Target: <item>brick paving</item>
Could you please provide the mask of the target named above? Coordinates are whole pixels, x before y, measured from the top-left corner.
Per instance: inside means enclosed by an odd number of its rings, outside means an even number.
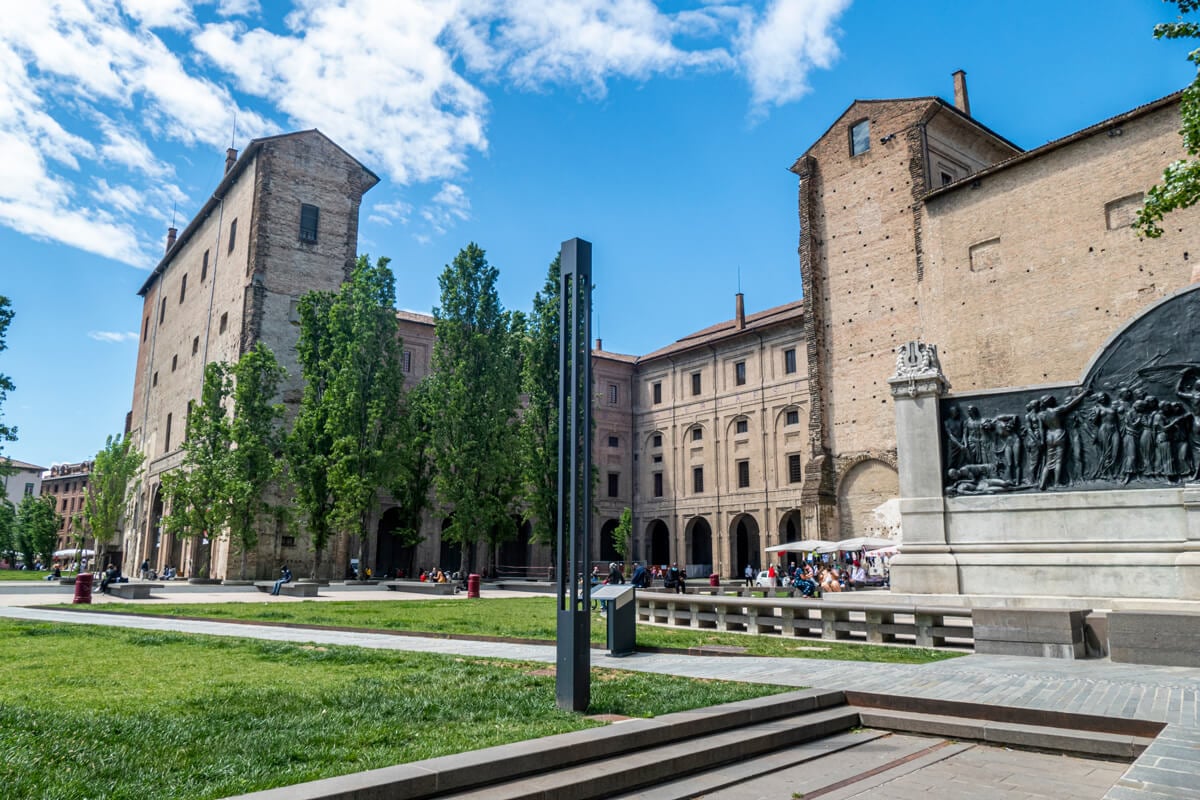
[[[1076,661],[1006,656],[971,655],[925,665],[861,663],[813,659],[718,657],[639,653],[620,659],[593,651],[592,664],[598,667],[665,673],[698,678],[737,680],[801,687],[841,689],[1141,719],[1169,723],[1168,728],[1106,795],[1106,800],[1158,800],[1162,798],[1200,800],[1200,669],[1119,664],[1103,659]],[[235,623],[114,615],[93,615],[29,608],[11,604],[0,606],[0,616],[29,620],[115,626],[205,634],[525,660],[554,664],[556,657],[554,645],[530,645],[242,625]],[[21,595],[0,595],[0,603],[11,602]],[[37,602],[65,602],[42,594]],[[208,600],[234,599],[227,595]]]

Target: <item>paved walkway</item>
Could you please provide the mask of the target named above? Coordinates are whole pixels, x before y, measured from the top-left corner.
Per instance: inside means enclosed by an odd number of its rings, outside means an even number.
[[[830,689],[849,689],[940,699],[1142,719],[1168,723],[1169,727],[1108,795],[1111,800],[1134,798],[1200,798],[1200,669],[1115,664],[1105,659],[1077,661],[1003,656],[972,655],[924,665],[863,663],[814,659],[714,657],[642,653],[615,659],[593,650],[592,666],[703,678],[733,680]],[[529,645],[303,629],[114,614],[97,615],[5,605],[0,607],[0,616],[29,620],[111,626],[287,641],[526,660],[553,664],[557,658],[554,645]],[[210,589],[211,599],[234,600],[229,594]],[[20,593],[0,594],[0,602],[12,602]],[[37,603],[65,602],[42,594]],[[378,590],[361,598],[380,599]]]

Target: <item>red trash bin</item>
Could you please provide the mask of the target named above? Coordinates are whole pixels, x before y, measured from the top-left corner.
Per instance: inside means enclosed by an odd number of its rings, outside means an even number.
[[[480,586],[481,576],[478,574],[470,574],[468,577],[468,589],[467,594],[468,598],[480,598]]]
[[[73,604],[91,604],[92,600],[92,593],[93,573],[80,573],[76,577]]]

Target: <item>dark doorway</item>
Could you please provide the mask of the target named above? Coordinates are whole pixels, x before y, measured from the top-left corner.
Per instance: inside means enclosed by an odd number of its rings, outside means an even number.
[[[614,544],[612,534],[618,525],[618,521],[614,519],[609,519],[602,526],[600,530],[599,555],[599,560],[606,563],[623,561],[623,557],[618,552]]]
[[[734,563],[731,568],[735,573],[729,577],[737,578],[744,576],[745,567],[749,565],[757,570],[760,564],[761,555],[758,523],[751,515],[741,515],[736,520],[734,527],[735,556]]]
[[[783,536],[783,542],[788,543],[802,540],[801,518],[798,511],[794,510],[787,512],[784,517],[781,526],[781,532]]]
[[[697,517],[691,522],[688,537],[690,541],[689,557],[687,561],[687,574],[691,577],[708,577],[712,570],[712,534],[711,527],[705,518]]]
[[[496,571],[497,577],[525,577],[529,566],[529,541],[532,529],[532,523],[528,521],[521,522],[517,521],[517,532],[516,537],[500,544],[496,557]]]
[[[373,569],[374,575],[380,578],[393,578],[412,575],[414,571],[413,560],[416,548],[411,545],[403,546],[394,532],[403,526],[399,508],[390,508],[382,515],[378,527],[377,541],[375,550],[376,562]]]
[[[672,561],[670,550],[670,536],[666,524],[661,520],[653,520],[648,527],[648,537],[650,545],[649,562],[662,566],[668,565]]]

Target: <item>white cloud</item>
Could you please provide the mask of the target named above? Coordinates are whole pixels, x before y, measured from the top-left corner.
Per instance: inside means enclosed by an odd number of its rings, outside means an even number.
[[[137,332],[89,331],[88,337],[97,341],[109,343],[120,343],[136,341],[138,337]]]
[[[395,221],[403,225],[407,225],[413,209],[411,204],[401,201],[395,201],[390,203],[380,203],[373,205],[368,219],[372,222],[386,226],[391,226]]]
[[[769,105],[779,106],[797,100],[809,91],[808,74],[813,67],[825,69],[830,68],[840,54],[833,35],[836,21],[850,4],[850,0],[773,0],[762,16],[738,41],[739,57],[751,88],[753,106],[760,110]]]
[[[422,208],[421,215],[437,235],[441,235],[454,226],[457,221],[464,221],[470,218],[470,203],[465,192],[460,186],[450,183],[444,183],[441,188],[432,199],[432,205]]]
[[[120,4],[129,15],[148,28],[171,28],[184,30],[194,26],[195,22],[193,17],[189,0],[120,0]]]
[[[217,5],[217,12],[222,16],[228,17],[237,16],[248,16],[257,14],[261,12],[261,8],[258,0],[218,0]]]

